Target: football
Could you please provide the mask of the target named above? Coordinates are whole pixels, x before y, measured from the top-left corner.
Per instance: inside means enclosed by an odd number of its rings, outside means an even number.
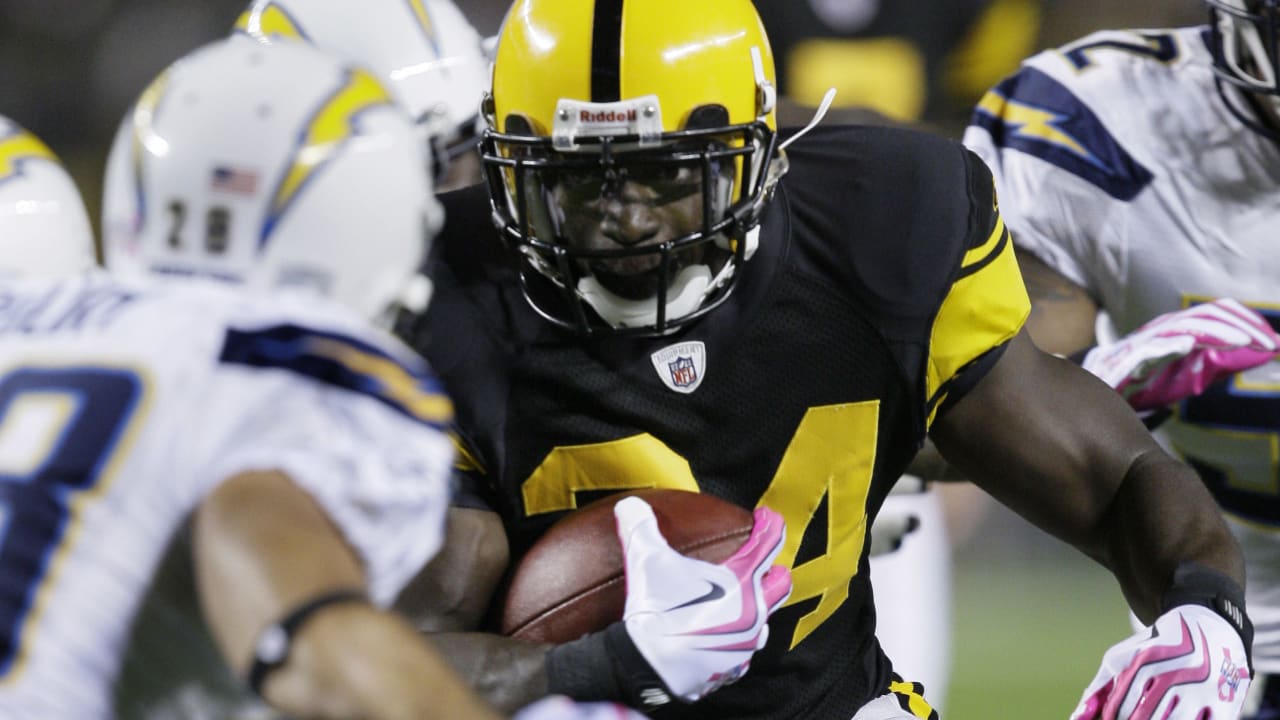
[[[712,495],[669,489],[651,489],[612,495],[565,515],[537,540],[512,571],[502,609],[501,630],[505,635],[532,641],[562,643],[602,629],[622,618],[625,602],[624,562],[612,509],[617,500],[632,494],[641,497],[653,508],[661,532],[672,548],[686,555],[711,562],[723,562],[741,547],[751,533],[754,515],[748,510]]]

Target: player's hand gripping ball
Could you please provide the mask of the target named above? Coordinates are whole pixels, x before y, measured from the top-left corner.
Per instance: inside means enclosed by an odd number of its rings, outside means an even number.
[[[754,522],[751,511],[712,495],[668,489],[653,489],[607,497],[569,513],[550,528],[526,553],[511,574],[502,614],[502,633],[526,640],[557,643],[568,642],[622,620],[626,595],[623,552],[618,536],[613,508],[618,499],[634,494],[652,506],[661,533],[674,550],[691,557],[719,564],[734,554],[750,536]]]

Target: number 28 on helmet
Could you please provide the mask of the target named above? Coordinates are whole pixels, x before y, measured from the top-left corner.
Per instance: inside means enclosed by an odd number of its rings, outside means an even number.
[[[491,94],[483,101],[487,127],[482,142],[483,160],[497,224],[519,263],[523,293],[538,313],[558,326],[586,334],[667,334],[706,314],[728,297],[755,247],[761,213],[786,166],[776,145],[774,67],[767,38],[750,0],[647,0],[517,0],[509,11],[498,40]]]

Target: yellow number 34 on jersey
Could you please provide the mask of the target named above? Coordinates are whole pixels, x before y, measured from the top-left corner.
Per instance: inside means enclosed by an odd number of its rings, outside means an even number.
[[[856,575],[864,544],[867,523],[866,502],[874,468],[879,400],[810,407],[795,431],[770,484],[758,502],[780,513],[787,523],[787,540],[776,562],[791,568],[794,588],[787,605],[818,598],[817,606],[799,620],[789,646],[794,647],[826,621],[847,598],[849,582]],[[688,462],[652,435],[645,433],[607,442],[554,448],[521,488],[527,514],[532,515],[576,508],[575,492],[586,490],[626,490],[655,487],[700,491]],[[828,501],[825,553],[795,567],[799,547],[824,497]]]

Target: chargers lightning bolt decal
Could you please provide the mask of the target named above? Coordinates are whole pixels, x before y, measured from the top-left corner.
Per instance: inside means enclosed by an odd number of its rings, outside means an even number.
[[[1065,119],[1062,115],[1020,103],[1009,99],[992,90],[984,95],[978,105],[978,110],[1002,118],[1007,128],[1014,134],[1051,143],[1055,143],[1070,150],[1082,158],[1096,163],[1096,159],[1078,142],[1070,135],[1062,131],[1055,123],[1061,122]]]
[[[390,95],[370,74],[362,70],[354,70],[347,73],[342,85],[315,113],[302,133],[288,169],[274,194],[269,212],[259,240],[260,250],[266,244],[272,231],[293,202],[305,189],[310,180],[316,176],[345,144],[357,134],[358,117],[370,108],[393,105]]]
[[[309,40],[296,21],[282,8],[274,2],[270,2],[260,9],[247,11],[240,16],[235,25],[234,31],[269,38],[281,38]]]
[[[1128,201],[1142,191],[1152,180],[1152,174],[1126,150],[1099,116],[1068,87],[1039,69],[1025,65],[1015,74],[1007,78],[986,94],[975,109],[971,123],[987,130],[996,146],[1030,155],[1057,166],[1089,182],[1116,199]]]
[[[56,158],[50,149],[34,136],[22,129],[14,125],[8,135],[0,135],[0,184],[21,174],[24,162],[31,159],[39,159],[57,162]]]
[[[435,57],[439,58],[443,55],[435,29],[426,6],[425,0],[408,0],[413,13],[425,35],[429,44],[434,52]]]

